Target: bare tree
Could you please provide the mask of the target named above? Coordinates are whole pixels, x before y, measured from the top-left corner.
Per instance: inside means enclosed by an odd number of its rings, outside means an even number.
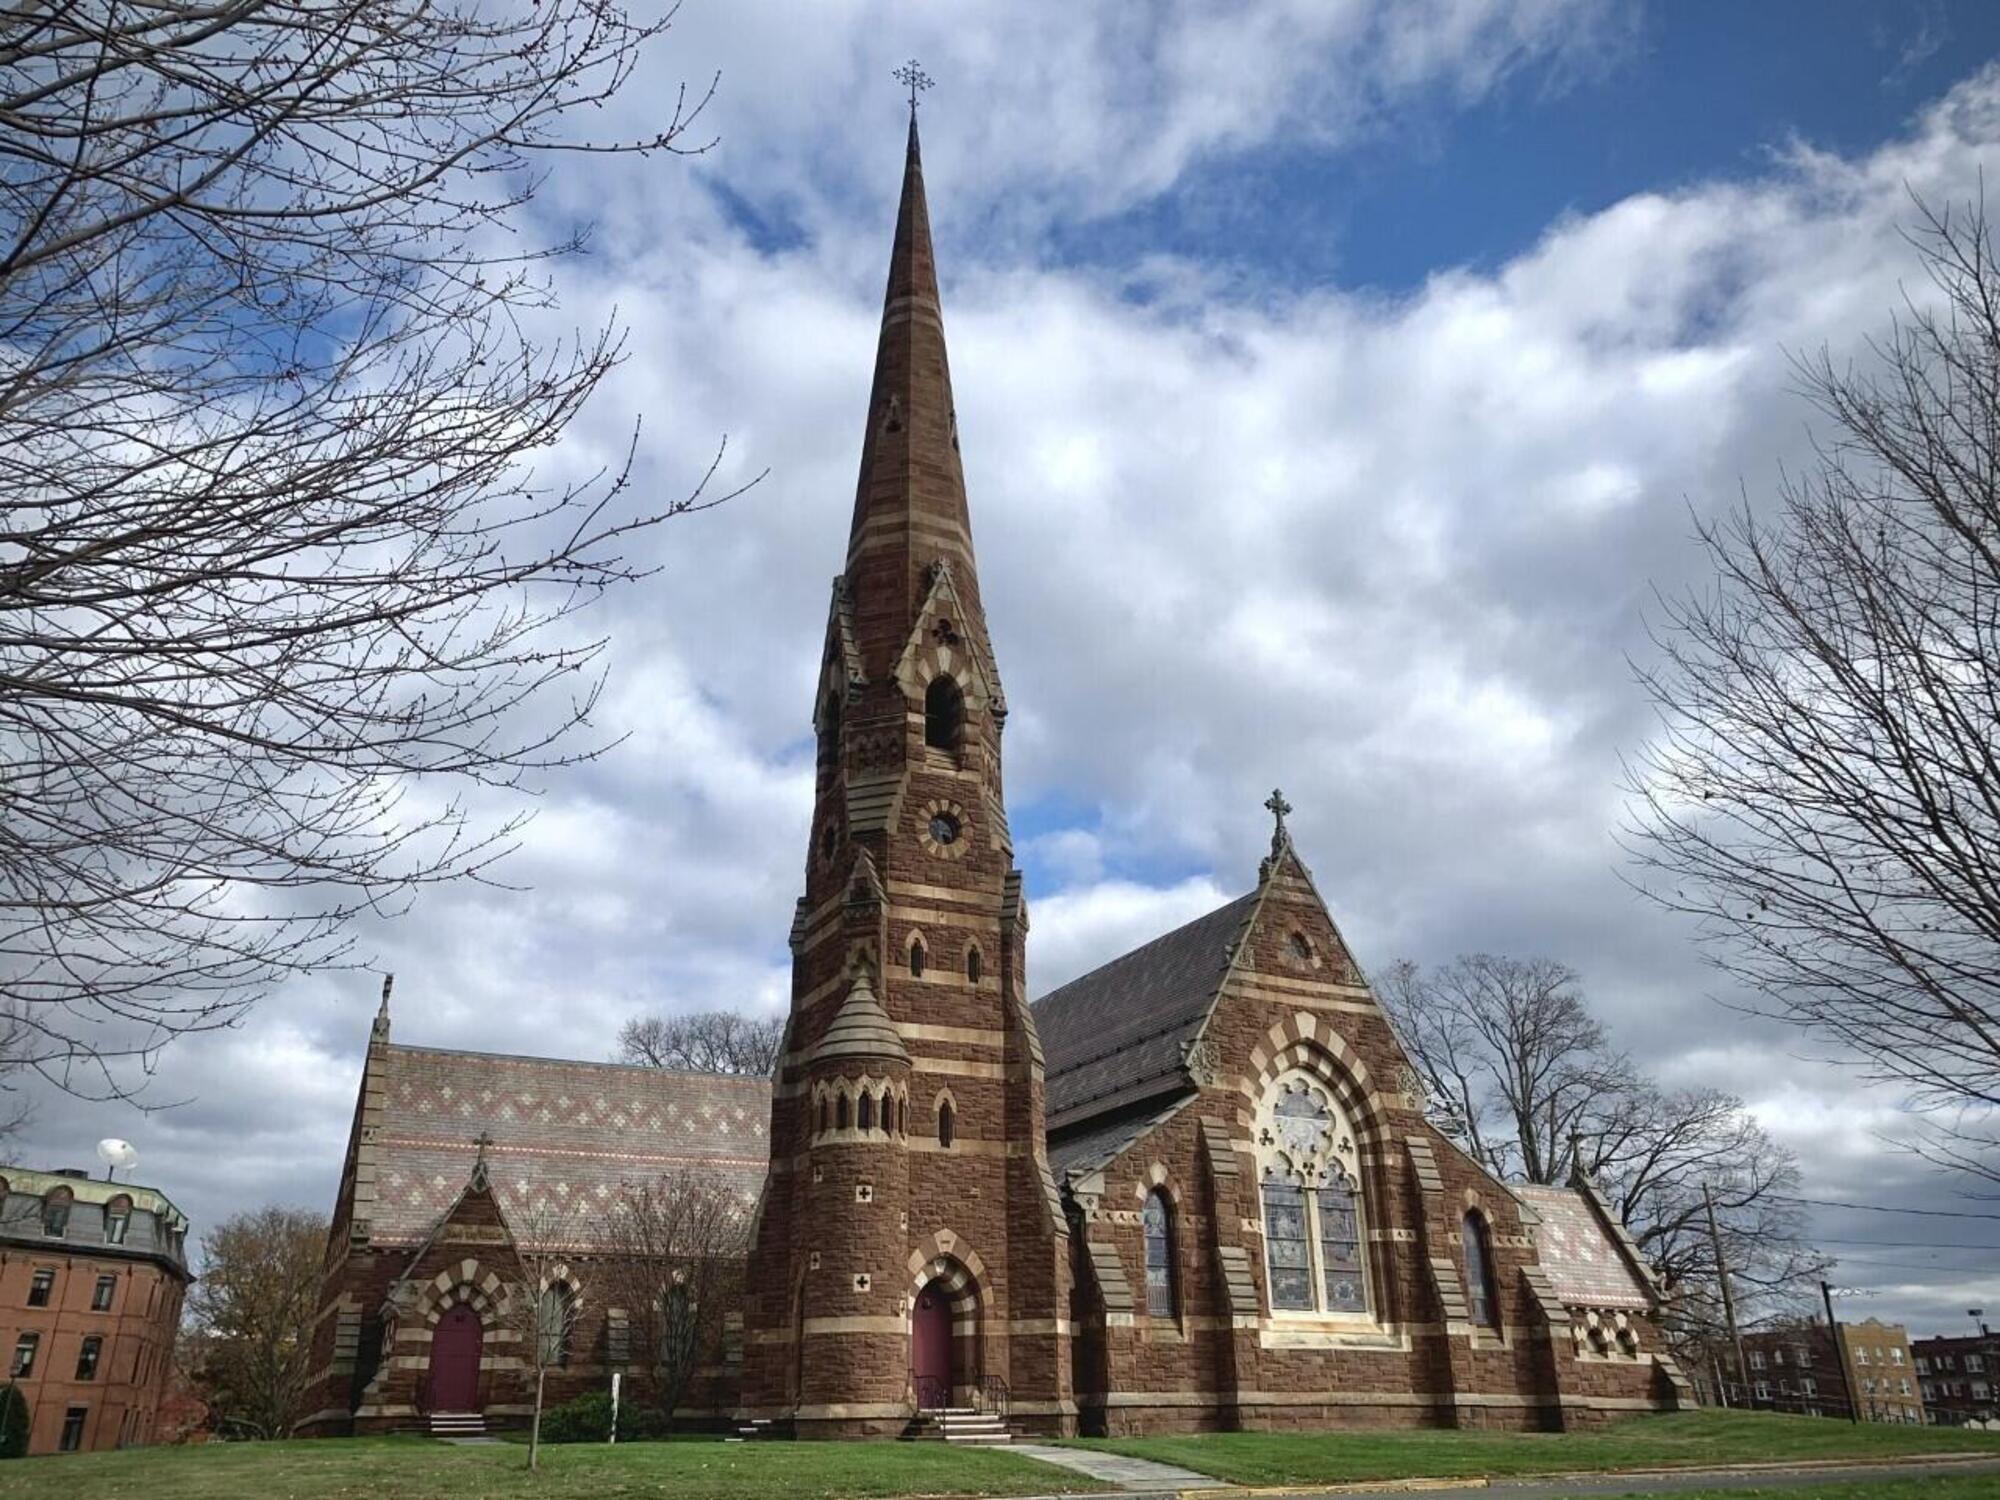
[[[1708,1233],[1703,1198],[1704,1183],[1713,1193],[1718,1233],[1736,1288],[1746,1301],[1785,1306],[1808,1300],[1814,1283],[1832,1262],[1805,1246],[1805,1210],[1795,1201],[1800,1179],[1795,1154],[1772,1139],[1736,1096],[1711,1088],[1665,1090],[1644,1081],[1604,1101],[1578,1142],[1580,1168],[1595,1183],[1671,1292],[1718,1282],[1714,1243]]]
[[[1394,964],[1378,988],[1432,1097],[1445,1111],[1445,1123],[1475,1157],[1497,1175],[1541,1183],[1562,1182],[1574,1164],[1573,1140],[1588,1127],[1600,1100],[1631,1088],[1637,1079],[1628,1060],[1610,1047],[1600,1023],[1587,1011],[1574,972],[1554,960],[1467,954],[1429,975],[1407,960]]]
[[[1702,1325],[1717,1266],[1703,1211],[1702,1183],[1713,1188],[1723,1247],[1736,1281],[1747,1297],[1785,1304],[1797,1299],[1828,1263],[1803,1247],[1796,1158],[1764,1132],[1739,1099],[1715,1089],[1662,1090],[1613,1049],[1600,1022],[1590,1013],[1574,972],[1555,961],[1472,954],[1429,975],[1408,960],[1392,966],[1377,987],[1449,1133],[1496,1176],[1559,1184],[1580,1172],[1591,1180],[1685,1310],[1681,1322]]]
[[[1661,660],[1639,674],[1662,718],[1659,733],[1630,769],[1635,808],[1630,842],[1648,892],[1666,907],[1695,916],[1710,958],[1750,994],[1749,1005],[1820,1036],[1870,1076],[1904,1085],[1912,1105],[1933,1117],[1924,1150],[2000,1184],[2000,722],[2000,272],[1984,212],[1939,213],[1920,206],[1919,250],[1929,279],[1858,370],[1823,353],[1799,364],[1802,393],[1831,429],[1809,474],[1783,479],[1772,515],[1744,507],[1697,530],[1718,575],[1713,585],[1668,602],[1655,638]]]
[[[422,884],[485,871],[513,844],[519,817],[478,815],[469,793],[531,789],[541,774],[602,747],[582,730],[598,696],[603,648],[576,615],[605,589],[645,571],[628,554],[637,532],[711,501],[703,488],[664,502],[630,493],[626,453],[598,472],[545,475],[533,467],[622,357],[615,327],[553,337],[549,261],[582,248],[578,234],[537,244],[525,212],[550,159],[584,150],[678,153],[704,99],[668,101],[664,127],[640,141],[585,142],[566,131],[611,96],[670,17],[631,21],[613,0],[218,0],[12,5],[0,13],[0,994],[34,1036],[29,1060],[66,1088],[118,1091],[117,1076],[172,1034],[228,1023],[282,974],[342,960],[352,917],[398,909]]]
[[[575,1342],[587,1295],[605,1290],[586,1286],[580,1271],[583,1236],[575,1216],[547,1205],[511,1213],[508,1223],[514,1242],[515,1265],[502,1306],[501,1323],[513,1332],[532,1385],[532,1413],[528,1449],[528,1468],[538,1470],[540,1438],[548,1372],[567,1367],[576,1353]]]
[[[650,1375],[650,1387],[658,1410],[670,1422],[697,1371],[719,1355],[725,1310],[738,1304],[749,1241],[751,1205],[729,1181],[711,1172],[685,1169],[647,1182],[628,1184],[607,1221],[607,1275],[618,1303],[629,1310],[635,1357]]]
[[[623,1061],[666,1069],[767,1076],[774,1072],[783,1046],[785,1020],[777,1017],[752,1017],[729,1011],[711,1011],[686,1015],[635,1017],[624,1023],[618,1035],[619,1058]]]
[[[190,1292],[189,1312],[199,1350],[199,1382],[219,1430],[229,1436],[268,1439],[288,1438],[308,1412],[311,1344],[328,1226],[324,1216],[282,1207],[270,1207],[229,1217],[203,1238],[203,1273]]]

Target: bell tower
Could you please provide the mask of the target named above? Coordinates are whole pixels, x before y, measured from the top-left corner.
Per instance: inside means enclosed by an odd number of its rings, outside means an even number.
[[[895,1435],[921,1407],[1008,1402],[1010,1419],[1037,1432],[1071,1433],[1068,1231],[1046,1162],[1042,1054],[1027,1004],[1024,964],[1027,917],[1004,808],[1001,754],[1006,705],[981,603],[919,149],[913,85],[911,125],[845,565],[834,581],[813,710],[818,770],[804,886],[792,927],[792,1010],[772,1102],[770,1169],[758,1214],[745,1301],[744,1408],[747,1416],[794,1421],[801,1436]]]

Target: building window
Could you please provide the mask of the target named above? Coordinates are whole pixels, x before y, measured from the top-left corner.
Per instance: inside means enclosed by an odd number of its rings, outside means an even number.
[[[32,1376],[41,1335],[37,1332],[30,1331],[21,1333],[16,1343],[10,1373],[13,1378],[20,1379]]]
[[[1768,1401],[1770,1397],[1769,1387],[1767,1381],[1758,1381],[1754,1383],[1755,1398],[1760,1401]]]
[[[1279,1078],[1261,1103],[1256,1134],[1264,1212],[1266,1269],[1273,1311],[1364,1315],[1370,1310],[1364,1257],[1363,1206],[1359,1195],[1358,1152],[1352,1131],[1324,1085],[1302,1072]]]
[[[865,1092],[860,1095],[858,1103],[857,1118],[858,1128],[863,1131],[872,1131],[875,1126],[875,1101],[873,1095]]]
[[[938,1105],[937,1124],[937,1143],[944,1148],[950,1148],[953,1144],[955,1133],[955,1124],[953,1107],[949,1100],[944,1100]]]
[[[1795,1350],[1795,1358],[1797,1365],[1801,1368],[1811,1368],[1813,1364],[1813,1356],[1810,1347],[1802,1346]]]
[[[575,1295],[572,1288],[565,1282],[556,1280],[543,1289],[537,1309],[537,1337],[541,1366],[566,1366],[569,1360]]]
[[[91,1306],[94,1311],[111,1311],[116,1290],[117,1280],[115,1275],[101,1275],[96,1279]]]
[[[1903,1350],[1899,1347],[1895,1347],[1890,1350],[1890,1360],[1892,1364],[1899,1367],[1904,1364],[1904,1357]]]
[[[1762,1350],[1751,1350],[1749,1357],[1751,1368],[1760,1371],[1766,1368],[1766,1357]]]
[[[925,742],[928,747],[955,754],[960,748],[964,713],[963,694],[954,678],[947,673],[941,673],[930,681],[925,698]]]
[[[94,1380],[102,1349],[102,1336],[92,1335],[84,1338],[80,1343],[75,1379],[79,1381]]]
[[[59,1441],[59,1452],[75,1452],[81,1450],[88,1408],[79,1406],[67,1407]]]
[[[1484,1222],[1476,1212],[1468,1211],[1462,1221],[1468,1304],[1472,1322],[1490,1327],[1499,1326],[1499,1309],[1494,1283],[1491,1249]]]
[[[968,949],[965,962],[966,977],[970,983],[976,985],[980,982],[982,969],[982,957],[979,949],[974,945]]]
[[[849,1101],[843,1093],[836,1098],[835,1107],[835,1130],[846,1130],[849,1126],[850,1117],[849,1110]]]
[[[120,1194],[106,1205],[105,1238],[108,1244],[124,1244],[129,1228],[132,1206],[130,1198]]]
[[[56,1273],[52,1268],[39,1268],[33,1273],[26,1303],[31,1307],[44,1307],[50,1304]]]
[[[1867,1366],[1869,1362],[1869,1350],[1865,1347],[1856,1347],[1854,1354],[1855,1363],[1860,1366]]]
[[[1153,1316],[1172,1318],[1178,1316],[1177,1297],[1170,1208],[1164,1190],[1156,1188],[1147,1194],[1142,1212],[1145,1261],[1147,1312]]]
[[[59,1238],[66,1237],[73,1195],[68,1188],[55,1188],[44,1197],[42,1213],[42,1229],[46,1236]]]
[[[924,975],[925,955],[924,947],[921,941],[911,943],[908,965],[911,976],[920,978]]]
[[[1969,1372],[1983,1372],[1984,1368],[1983,1356],[1975,1354],[1968,1354],[1965,1359],[1965,1369]]]
[[[1812,1378],[1805,1378],[1800,1381],[1800,1387],[1802,1394],[1808,1397],[1817,1396],[1816,1381]]]

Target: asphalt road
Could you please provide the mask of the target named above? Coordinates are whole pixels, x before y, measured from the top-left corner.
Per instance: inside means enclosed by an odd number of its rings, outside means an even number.
[[[1596,1476],[1568,1479],[1495,1479],[1487,1490],[1437,1491],[1441,1494],[1489,1495],[1510,1500],[1563,1500],[1567,1497],[1648,1495],[1721,1490],[1777,1490],[1952,1475],[1991,1475],[1995,1497],[2000,1497],[2000,1459],[1972,1461],[1829,1467],[1802,1469],[1708,1470],[1699,1472]],[[1340,1500],[1411,1500],[1409,1490],[1386,1489],[1378,1491],[1340,1491]]]

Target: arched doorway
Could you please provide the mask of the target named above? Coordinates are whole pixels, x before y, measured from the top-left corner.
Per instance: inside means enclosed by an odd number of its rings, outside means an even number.
[[[432,1412],[469,1412],[479,1410],[478,1390],[483,1331],[480,1315],[469,1305],[461,1303],[446,1311],[434,1329],[429,1362],[429,1399]]]
[[[951,1297],[942,1279],[933,1279],[918,1293],[912,1311],[911,1369],[917,1404],[920,1409],[942,1408],[952,1404],[954,1387],[961,1382],[956,1365],[956,1341],[953,1335]]]

